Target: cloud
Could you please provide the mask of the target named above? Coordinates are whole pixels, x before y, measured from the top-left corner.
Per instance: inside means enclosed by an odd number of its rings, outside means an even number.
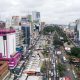
[[[42,21],[46,21],[48,23],[56,23],[67,24],[72,21],[78,18],[80,18],[80,0],[0,0],[0,14],[1,16],[16,15],[27,14],[29,12],[36,10],[36,11],[40,11],[41,13],[41,19]]]

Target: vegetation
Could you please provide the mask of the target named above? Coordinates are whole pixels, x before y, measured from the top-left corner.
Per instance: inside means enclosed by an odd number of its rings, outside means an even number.
[[[53,45],[57,46],[58,45],[63,46],[63,43],[58,36],[56,32],[54,35],[53,41]]]
[[[56,45],[54,46],[58,45],[63,46],[63,42],[60,40],[56,40],[56,38],[53,42],[53,45]]]
[[[67,36],[66,35],[60,27],[56,26],[55,29],[59,35],[59,36],[63,37],[63,41],[65,42],[69,41],[67,39]]]
[[[78,58],[80,58],[80,48],[74,47],[72,48],[71,49],[71,54],[69,54]]]
[[[49,49],[48,45],[45,45],[44,49],[42,53],[44,57],[48,57],[49,55]]]
[[[66,69],[65,65],[64,65],[60,63],[57,65],[57,68],[59,72],[59,76],[62,77],[64,76],[64,73]]]
[[[62,36],[63,38],[63,40],[61,41],[67,42],[68,41],[67,38],[66,34],[65,34],[61,28],[56,25],[52,26],[48,26],[44,28],[42,33],[45,35],[52,34],[55,30],[61,38]]]
[[[46,66],[45,61],[44,61],[41,67],[41,71],[42,73],[46,73],[47,69]]]
[[[44,50],[42,53],[44,57],[48,57],[49,53],[48,50]]]
[[[43,29],[43,33],[44,35],[48,35],[50,33],[54,32],[54,27],[50,26],[48,26]]]
[[[72,43],[68,42],[66,43],[69,45]]]

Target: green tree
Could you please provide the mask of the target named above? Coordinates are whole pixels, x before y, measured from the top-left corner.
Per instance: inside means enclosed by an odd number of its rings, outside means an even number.
[[[60,63],[57,65],[57,68],[59,72],[60,77],[63,77],[64,75],[64,71],[65,73],[66,69],[65,65],[64,65]]]
[[[76,57],[79,58],[80,58],[80,48],[74,47],[72,48],[71,49],[71,55]]]
[[[66,43],[69,45],[72,43],[68,42]]]
[[[46,65],[44,61],[41,67],[41,71],[42,73],[46,73]]]

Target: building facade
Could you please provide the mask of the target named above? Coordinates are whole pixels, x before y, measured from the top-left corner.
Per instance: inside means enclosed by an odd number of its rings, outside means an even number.
[[[34,28],[39,30],[40,31],[41,30],[40,21],[40,12],[34,11],[32,13],[32,18],[34,26]]]
[[[30,43],[31,31],[31,22],[30,24],[29,19],[26,18],[28,17],[22,17],[21,20],[21,30],[23,31],[24,41],[23,40],[24,43],[23,44],[27,47],[29,47]]]
[[[0,60],[8,61],[9,63],[9,68],[13,68],[17,65],[19,60],[21,56],[22,55],[18,52],[16,52],[16,37],[15,39],[16,35],[15,30],[13,29],[8,29],[4,28],[6,29],[0,29]]]

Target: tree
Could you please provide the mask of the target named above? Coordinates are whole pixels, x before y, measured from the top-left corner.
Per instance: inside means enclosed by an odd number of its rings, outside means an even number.
[[[66,43],[69,45],[72,43],[68,42]]]
[[[47,49],[45,49],[42,53],[44,57],[48,57],[49,53]]]
[[[44,61],[41,67],[41,71],[42,73],[46,73],[46,65]]]
[[[55,40],[53,41],[53,45],[56,45],[54,46],[58,45],[63,46],[63,42],[59,40]]]
[[[74,47],[72,48],[71,49],[71,55],[76,57],[79,58],[80,58],[80,48]]]
[[[60,62],[57,66],[57,68],[59,72],[60,77],[63,77],[64,73],[66,69],[65,65],[61,64]]]

